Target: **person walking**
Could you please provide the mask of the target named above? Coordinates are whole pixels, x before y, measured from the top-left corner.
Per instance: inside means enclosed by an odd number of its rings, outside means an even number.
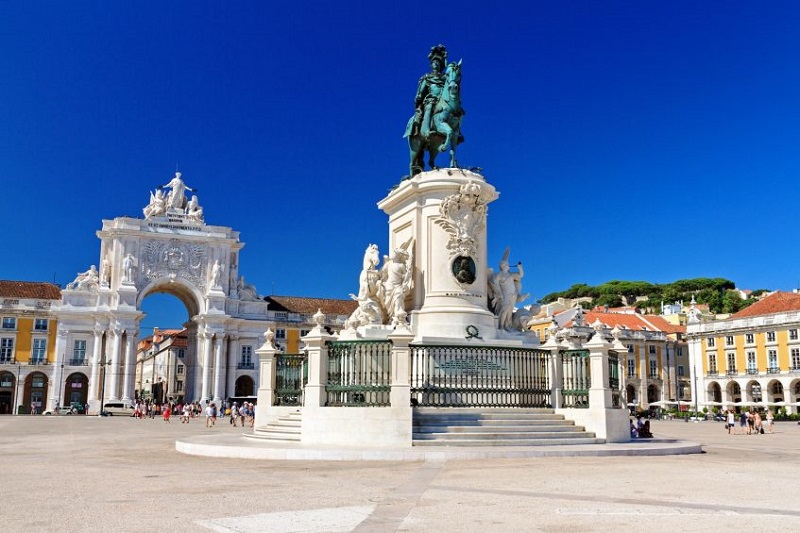
[[[770,434],[772,434],[774,430],[774,415],[771,409],[768,409],[766,414],[767,424],[768,430]]]
[[[728,434],[732,435],[736,435],[735,421],[735,417],[734,413],[732,409],[728,409],[727,412],[726,423],[727,421]]]

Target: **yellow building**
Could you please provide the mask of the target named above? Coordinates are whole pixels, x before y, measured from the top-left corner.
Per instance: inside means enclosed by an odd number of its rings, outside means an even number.
[[[722,407],[731,405],[737,409],[753,407],[786,407],[788,412],[797,412],[797,403],[800,399],[800,294],[777,292],[724,320],[703,322],[697,314],[690,313],[687,335],[689,340],[693,386],[698,389],[699,406],[713,406]]]
[[[52,304],[61,298],[60,287],[49,283],[12,281],[0,281],[0,415],[13,413],[13,405],[22,406],[20,412],[29,413],[32,409],[39,413],[48,410],[51,400],[60,394],[59,384],[63,384],[63,367],[56,364],[56,321],[50,310]]]

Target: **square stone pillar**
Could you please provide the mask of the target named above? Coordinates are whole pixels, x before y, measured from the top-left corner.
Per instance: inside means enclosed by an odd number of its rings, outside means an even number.
[[[269,328],[266,333],[266,339],[263,345],[254,352],[259,358],[259,387],[257,393],[257,407],[256,412],[255,427],[259,427],[265,425],[271,420],[271,412],[274,401],[274,394],[276,383],[276,373],[275,356],[277,352],[273,342],[274,334]]]
[[[549,383],[551,391],[551,407],[555,409],[561,407],[562,403],[563,368],[559,346],[553,333],[542,347],[542,348],[550,351],[551,355],[549,369]]]
[[[328,334],[320,325],[311,330],[307,336],[303,338],[308,356],[308,381],[304,390],[304,406],[308,408],[316,408],[324,406],[327,399],[325,391],[325,384],[327,380],[328,362],[328,351],[325,343],[335,338]]]
[[[398,327],[394,332],[389,335],[389,339],[393,342],[392,357],[392,367],[390,401],[392,408],[406,408],[410,409],[411,404],[410,389],[410,343],[413,338],[413,333],[405,327]]]

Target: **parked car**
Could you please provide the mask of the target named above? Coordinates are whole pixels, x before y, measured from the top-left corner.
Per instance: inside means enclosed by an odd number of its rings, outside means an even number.
[[[134,407],[132,404],[128,404],[121,402],[109,402],[104,404],[103,409],[101,416],[134,416]]]
[[[55,414],[62,415],[68,415],[77,414],[77,410],[73,407],[58,407],[55,413],[51,410],[45,411],[43,415],[51,415]]]

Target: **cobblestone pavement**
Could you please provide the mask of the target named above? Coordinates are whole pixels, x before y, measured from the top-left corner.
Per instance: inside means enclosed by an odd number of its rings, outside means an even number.
[[[793,531],[800,529],[800,511],[793,497],[800,477],[800,427],[795,423],[776,423],[775,434],[729,436],[720,422],[653,421],[653,432],[658,436],[702,442],[705,454],[655,457],[575,457],[403,463],[382,462],[264,461],[204,458],[176,453],[175,438],[207,433],[241,433],[224,421],[208,429],[199,420],[185,426],[175,419],[169,425],[160,420],[71,416],[4,416],[0,418],[0,514],[3,532],[32,531],[307,532],[347,531],[368,532],[407,531],[555,531],[664,530]]]

